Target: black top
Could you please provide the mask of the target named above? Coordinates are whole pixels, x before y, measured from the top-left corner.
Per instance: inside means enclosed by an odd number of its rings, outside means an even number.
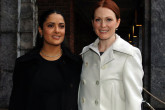
[[[41,66],[39,74],[35,75],[34,80],[35,91],[33,99],[36,106],[41,106],[46,110],[56,110],[58,108],[60,110],[60,108],[64,105],[61,105],[62,98],[62,94],[64,90],[68,87],[66,87],[67,73],[66,73],[61,70],[62,68],[60,66],[60,62],[62,62],[63,57],[55,61],[50,61],[43,59],[39,54],[39,56],[41,60]]]
[[[100,52],[100,57],[103,53],[105,52]]]
[[[43,58],[39,55],[39,51],[24,55],[24,56],[17,59],[13,75],[13,87],[12,94],[10,99],[9,110],[76,110],[78,109],[77,104],[77,99],[79,82],[80,78],[81,68],[81,61],[78,57],[73,55],[64,49],[63,50],[63,55],[58,60],[54,61],[48,61]]]

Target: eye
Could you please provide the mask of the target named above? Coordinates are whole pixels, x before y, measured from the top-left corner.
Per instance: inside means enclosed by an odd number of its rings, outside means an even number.
[[[48,27],[52,28],[54,25],[50,24],[48,24]]]
[[[98,18],[99,19],[95,19],[96,22],[100,22],[102,20]]]
[[[58,26],[62,29],[65,28],[65,25],[60,25]]]
[[[112,19],[108,18],[107,17],[107,21],[112,21]]]

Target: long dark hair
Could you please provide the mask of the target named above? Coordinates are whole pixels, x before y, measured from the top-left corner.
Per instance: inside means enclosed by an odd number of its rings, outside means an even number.
[[[43,29],[43,25],[46,20],[48,17],[50,15],[54,13],[61,14],[59,15],[63,16],[63,20],[64,19],[64,15],[59,11],[51,9],[52,10],[48,10],[44,12],[43,13],[39,18],[38,20],[38,24],[41,29]],[[35,46],[35,49],[41,49],[43,47],[43,43],[44,39],[43,36],[41,36],[39,32],[37,34]]]

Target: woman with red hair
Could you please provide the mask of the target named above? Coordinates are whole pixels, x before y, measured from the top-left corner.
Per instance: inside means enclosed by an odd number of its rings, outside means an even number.
[[[143,86],[142,82],[143,74],[141,54],[139,49],[131,45],[120,37],[119,35],[115,33],[116,29],[119,27],[120,21],[120,10],[116,3],[112,0],[102,0],[98,2],[97,1],[94,11],[92,19],[92,24],[95,32],[98,37],[92,44],[83,48],[82,53],[83,63],[81,77],[81,82],[79,86],[79,97],[78,102],[79,106],[79,110],[141,110],[142,96],[142,86]]]

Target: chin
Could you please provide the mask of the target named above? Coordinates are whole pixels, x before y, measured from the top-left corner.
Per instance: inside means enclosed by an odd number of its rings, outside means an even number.
[[[63,40],[61,40],[53,42],[54,45],[58,45],[62,44]]]
[[[59,43],[55,43],[52,45],[58,46],[62,44],[62,42],[57,42]]]
[[[105,40],[109,39],[109,37],[103,36],[99,37],[100,40]]]
[[[61,42],[51,42],[47,44],[49,44],[50,45],[55,46],[59,46],[63,43]]]
[[[61,45],[61,43],[59,44],[55,43],[57,44],[52,44],[52,46],[56,46],[56,47]]]

